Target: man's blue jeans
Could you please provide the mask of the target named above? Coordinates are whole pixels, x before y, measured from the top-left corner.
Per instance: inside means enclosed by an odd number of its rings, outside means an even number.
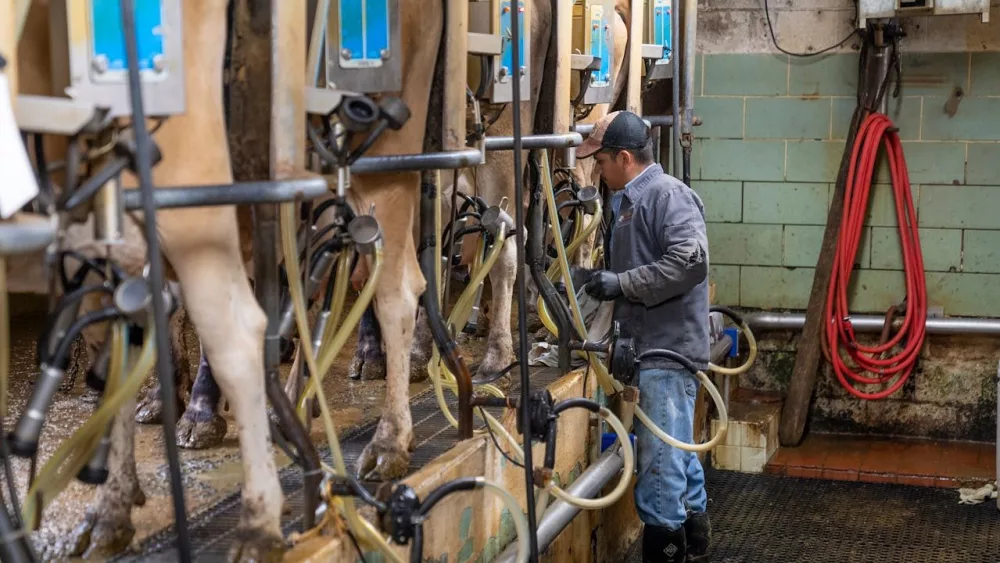
[[[638,452],[638,478],[634,493],[635,503],[640,520],[645,524],[676,530],[686,521],[688,513],[700,513],[706,510],[707,498],[703,468],[695,453],[674,448],[659,439],[637,419],[634,426]],[[693,422],[695,401],[700,383],[687,371],[680,369],[644,369],[639,372],[640,407],[657,426],[676,439],[690,444],[693,440]]]

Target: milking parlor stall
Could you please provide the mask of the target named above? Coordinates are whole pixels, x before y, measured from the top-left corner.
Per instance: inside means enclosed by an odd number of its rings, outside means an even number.
[[[780,351],[750,331],[794,331],[795,313],[767,313],[716,297],[716,269],[708,275],[710,360],[705,371],[674,350],[655,348],[641,353],[613,316],[613,302],[599,302],[582,289],[593,271],[606,268],[613,195],[592,160],[575,154],[601,117],[619,109],[637,113],[648,127],[656,164],[695,191],[710,156],[695,141],[703,123],[694,106],[713,64],[697,53],[700,14],[697,0],[0,0],[0,481],[0,560],[19,563],[83,559],[126,561],[648,561],[632,491],[639,471],[635,429],[643,427],[672,448],[696,454],[706,469],[714,561],[818,561],[801,538],[822,539],[824,514],[849,498],[897,507],[912,491],[825,488],[783,469],[763,476],[765,466],[799,444],[817,367],[783,402],[755,385]],[[639,398],[638,365],[653,357],[675,360],[699,384],[691,443],[660,429]],[[849,23],[866,72],[889,76],[881,57],[898,46],[900,15],[889,9]],[[962,514],[951,489],[917,494],[929,512]],[[776,520],[806,514],[784,544]],[[810,307],[799,348],[826,317]],[[869,560],[831,544],[830,561]],[[855,122],[879,109],[859,94]],[[920,294],[903,321],[922,326]],[[704,198],[709,221],[719,199]],[[747,517],[771,523],[755,531]]]

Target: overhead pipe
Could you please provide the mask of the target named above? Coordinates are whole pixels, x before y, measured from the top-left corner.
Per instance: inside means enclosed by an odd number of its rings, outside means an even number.
[[[987,318],[931,317],[926,319],[925,323],[927,334],[948,335],[1000,335],[1000,319]],[[745,318],[749,326],[754,329],[767,330],[801,330],[805,323],[805,313],[775,313],[763,312],[746,314]],[[878,333],[882,331],[885,320],[883,316],[873,315],[851,315],[850,319],[853,330],[857,332],[872,333]],[[902,319],[897,319],[893,322],[894,328],[901,324]]]
[[[461,169],[482,164],[482,153],[477,149],[464,149],[464,150],[414,154],[359,157],[350,167],[351,173],[371,173],[425,171]]]

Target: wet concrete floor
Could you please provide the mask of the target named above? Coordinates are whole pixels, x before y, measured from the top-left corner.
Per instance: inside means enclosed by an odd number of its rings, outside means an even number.
[[[235,426],[230,413],[223,413],[229,423],[228,433],[220,446],[204,450],[180,450],[187,511],[189,515],[205,510],[239,489],[243,477]],[[136,424],[135,441],[136,460],[139,481],[147,500],[144,506],[134,508],[131,519],[136,530],[132,546],[173,523],[169,478],[161,426]],[[379,417],[385,390],[385,381],[360,381],[348,379],[347,370],[356,346],[356,334],[352,334],[324,382],[324,389],[339,432]],[[56,396],[43,431],[38,458],[38,468],[42,467],[63,440],[70,436],[92,413],[99,396],[84,384],[84,375],[89,364],[82,347],[78,345],[67,379],[75,380]],[[82,520],[96,487],[73,480],[68,487],[47,505],[41,527],[31,535],[36,552],[43,560],[64,559],[71,556],[75,543],[72,531]],[[44,314],[23,312],[11,319],[11,370],[9,415],[4,421],[6,431],[10,430],[31,394],[37,373],[35,340],[44,320]],[[28,460],[11,457],[18,494],[22,501],[27,490],[30,465]],[[461,339],[465,356],[474,365],[485,353],[485,338]],[[197,370],[198,354],[197,338],[191,330],[186,336],[187,346],[186,354],[193,374]],[[315,444],[326,444],[321,424],[313,424],[311,432]],[[275,445],[273,449],[279,469],[290,464],[290,460]],[[427,389],[429,382],[411,384],[411,396]],[[283,380],[290,371],[291,364],[283,364],[281,370]],[[155,376],[151,375],[146,385],[151,385]]]

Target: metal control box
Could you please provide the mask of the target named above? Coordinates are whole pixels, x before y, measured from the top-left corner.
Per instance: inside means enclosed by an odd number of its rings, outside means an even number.
[[[329,8],[326,41],[326,87],[338,90],[369,94],[400,91],[402,87],[402,68],[399,0],[334,0]]]
[[[662,57],[658,58],[652,62],[647,71],[647,79],[652,81],[668,79],[672,77],[673,54],[672,49],[672,0],[647,0],[646,5],[647,11],[646,24],[646,39],[645,43],[662,48]]]
[[[983,23],[989,22],[990,0],[858,0],[858,18],[857,27],[862,28],[866,27],[868,19],[903,17],[974,14],[980,16]]]
[[[594,61],[600,61],[596,69],[590,72],[590,82],[581,102],[585,105],[601,104],[613,102],[615,77],[612,72],[615,50],[613,20],[616,16],[614,0],[577,0],[573,7],[573,53],[591,56]],[[574,72],[571,87],[572,97],[575,101],[579,95],[583,73]]]
[[[478,0],[469,2],[469,33],[499,36],[501,41],[501,51],[499,55],[470,55],[468,62],[469,85],[473,92],[480,92],[482,100],[492,103],[503,104],[513,102],[513,85],[512,76],[515,71],[520,72],[520,99],[527,102],[530,98],[531,66],[530,36],[531,32],[531,15],[525,0],[517,0],[516,4],[510,0]],[[512,25],[515,8],[519,25],[519,69],[513,69]],[[488,81],[485,85],[481,84],[484,78]]]
[[[109,116],[116,117],[131,115],[131,105],[128,90],[128,72],[119,0],[52,0],[50,7],[50,41],[54,90],[76,100],[109,109]],[[181,0],[135,0],[135,16],[144,110],[146,115],[155,117],[179,114],[185,111]]]

